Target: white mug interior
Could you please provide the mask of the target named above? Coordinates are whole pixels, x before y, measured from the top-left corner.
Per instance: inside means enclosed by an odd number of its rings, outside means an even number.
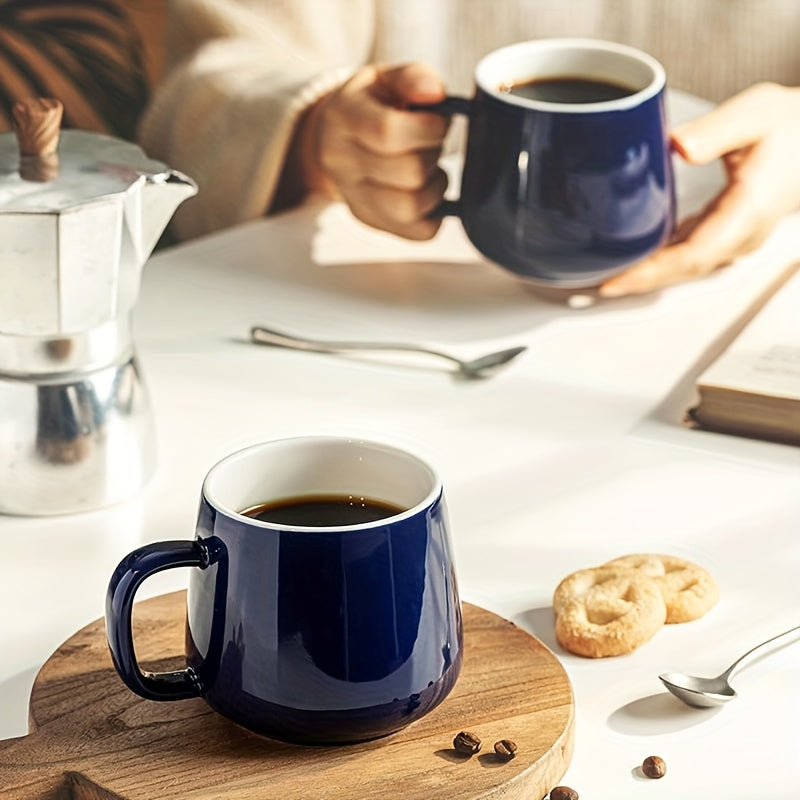
[[[475,82],[486,93],[512,105],[554,112],[595,113],[600,110],[621,110],[635,107],[664,89],[667,76],[663,67],[655,58],[640,50],[618,43],[594,39],[545,39],[522,42],[494,51],[483,58],[476,67]],[[558,77],[580,77],[609,82],[630,88],[631,94],[618,99],[594,103],[555,103],[529,99],[507,92],[510,86],[531,81]]]
[[[352,526],[336,526],[337,530],[385,525],[390,521],[412,516],[431,505],[441,492],[441,482],[432,467],[415,455],[387,444],[346,437],[309,436],[272,441],[254,445],[232,454],[211,468],[203,484],[203,495],[213,507],[229,516],[240,518],[251,524],[274,528],[293,529],[297,526],[267,523],[242,515],[242,511],[261,504],[284,499],[319,496],[355,496],[399,507],[402,511],[388,518]],[[315,525],[314,532],[326,529]]]

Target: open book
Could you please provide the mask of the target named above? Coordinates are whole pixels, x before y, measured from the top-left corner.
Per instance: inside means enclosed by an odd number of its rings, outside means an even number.
[[[800,269],[789,279],[761,308],[727,348],[697,379],[698,404],[689,411],[689,421],[704,429],[800,445]]]

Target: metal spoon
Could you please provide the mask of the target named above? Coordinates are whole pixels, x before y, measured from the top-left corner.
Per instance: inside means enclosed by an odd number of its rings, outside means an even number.
[[[453,362],[463,376],[470,378],[482,377],[490,370],[507,363],[527,349],[524,345],[486,354],[470,360],[460,359],[450,354],[419,345],[391,342],[371,342],[318,340],[298,337],[261,326],[251,327],[251,340],[257,343],[307,351],[327,353],[366,351],[395,351],[425,353]]]
[[[778,643],[800,632],[800,625],[773,637],[746,652],[721,674],[712,678],[704,678],[691,676],[680,673],[665,673],[658,676],[669,691],[685,703],[695,707],[715,707],[735,698],[737,694],[729,683],[729,678],[736,672],[752,661],[758,653],[768,646],[775,648]]]

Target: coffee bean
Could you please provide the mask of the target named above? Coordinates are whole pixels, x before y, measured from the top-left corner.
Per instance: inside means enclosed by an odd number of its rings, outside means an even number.
[[[579,800],[579,795],[575,790],[567,786],[557,786],[550,790],[549,796],[550,800]]]
[[[517,749],[517,745],[512,741],[507,739],[496,741],[494,745],[494,750],[498,757],[504,760],[509,760],[515,757]]]
[[[666,765],[664,760],[658,756],[649,756],[642,762],[642,771],[648,778],[658,779],[663,777],[666,772]]]
[[[481,747],[481,739],[475,734],[469,731],[460,731],[454,738],[453,743],[453,747],[458,754],[470,756],[480,751]]]

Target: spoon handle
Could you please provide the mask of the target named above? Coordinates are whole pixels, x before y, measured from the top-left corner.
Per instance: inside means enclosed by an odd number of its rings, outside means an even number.
[[[767,648],[774,649],[779,643],[786,644],[785,640],[795,637],[800,633],[800,625],[778,634],[752,648],[741,656],[724,672],[722,677],[727,678],[760,655],[762,650]]]
[[[461,366],[461,360],[446,353],[421,346],[392,342],[362,342],[338,340],[320,340],[298,337],[261,326],[253,326],[251,330],[251,339],[257,343],[315,352],[326,352],[357,351],[361,350],[414,352],[423,353],[445,359]]]

